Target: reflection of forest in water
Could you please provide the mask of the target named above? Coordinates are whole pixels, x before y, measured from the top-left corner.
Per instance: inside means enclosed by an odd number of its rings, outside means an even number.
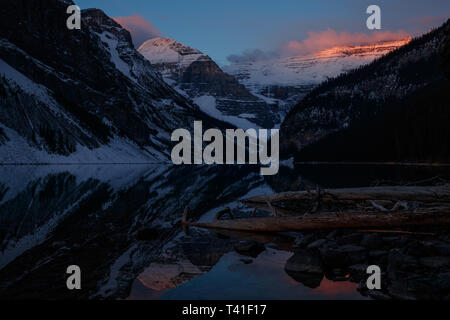
[[[278,176],[261,178],[258,167],[220,166],[177,167],[148,165],[122,166],[0,166],[0,298],[101,298],[226,299],[257,298],[278,299],[326,298],[363,298],[356,290],[364,263],[370,260],[374,251],[387,251],[381,257],[390,261],[389,251],[397,248],[386,246],[386,242],[417,241],[421,243],[431,239],[372,239],[371,250],[357,251],[363,241],[370,242],[364,235],[355,235],[351,232],[324,232],[262,236],[235,234],[215,234],[209,231],[193,229],[187,235],[181,228],[180,221],[184,206],[189,205],[192,210],[192,218],[206,220],[220,208],[229,205],[237,215],[252,211],[235,201],[247,195],[302,189],[306,185],[318,184],[324,187],[365,186],[377,179],[402,181],[422,179],[437,175],[449,176],[446,169],[424,167],[300,166],[295,168],[281,167]],[[303,256],[310,254],[308,246],[324,239],[347,252],[330,252],[348,260],[349,266],[341,265],[310,277],[288,274],[284,270],[284,266],[294,250],[308,250]],[[445,261],[435,257],[446,257],[445,232],[438,237],[440,249],[425,263],[439,265],[429,283],[440,288],[433,279],[447,271]],[[83,276],[83,289],[78,292],[67,291],[65,269],[72,264],[80,265]],[[420,256],[405,252],[411,265],[426,269]],[[318,263],[313,255],[311,264]],[[397,288],[397,292],[412,290]]]

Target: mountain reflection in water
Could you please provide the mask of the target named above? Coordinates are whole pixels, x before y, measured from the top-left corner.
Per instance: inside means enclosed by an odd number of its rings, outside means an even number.
[[[201,300],[206,299],[268,299],[272,300],[291,299],[358,299],[365,298],[357,292],[358,283],[348,282],[334,282],[324,278],[319,287],[312,289],[305,286],[292,279],[284,270],[284,264],[293,253],[269,248],[250,263],[246,263],[241,255],[235,252],[226,253],[210,271],[203,273],[183,274],[187,277],[186,282],[177,283],[172,289],[165,285],[165,290],[155,284],[161,280],[168,284],[174,279],[156,279],[161,273],[155,273],[152,268],[145,270],[134,283],[129,299],[179,299],[184,300],[197,299]],[[182,268],[177,269],[178,277],[186,271]],[[173,264],[166,267],[171,270]]]
[[[235,244],[251,235],[217,235],[207,230],[191,229],[187,235],[180,226],[182,211],[187,204],[191,207],[193,219],[207,220],[220,208],[227,206],[244,215],[252,211],[235,201],[244,196],[302,189],[306,185],[318,184],[324,187],[368,186],[375,179],[417,180],[438,174],[448,176],[448,170],[436,168],[313,166],[281,167],[279,175],[272,177],[261,177],[257,166],[192,166],[178,167],[158,165],[127,165],[75,166],[0,166],[0,299],[38,298],[43,299],[92,299],[97,298],[128,299],[314,299],[333,298],[357,299],[363,298],[356,289],[359,284],[346,281],[333,282],[324,277],[317,288],[308,288],[291,278],[284,270],[285,261],[292,255],[292,244],[284,246],[280,238],[263,241],[267,248],[256,257],[251,258],[238,254],[234,249]],[[79,265],[82,271],[82,291],[69,291],[66,287],[66,267],[73,264]],[[147,231],[143,240],[138,237],[143,227]]]

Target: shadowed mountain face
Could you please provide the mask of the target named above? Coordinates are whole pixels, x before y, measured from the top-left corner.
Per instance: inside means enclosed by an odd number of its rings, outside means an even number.
[[[240,127],[246,128],[251,127],[253,123],[264,128],[272,128],[275,124],[280,122],[276,106],[267,104],[264,100],[252,94],[232,76],[222,71],[220,67],[208,56],[197,50],[170,39],[162,38],[154,38],[142,44],[138,50],[144,57],[148,59],[157,70],[161,72],[166,82],[174,86],[182,94],[194,100],[204,112]]]
[[[448,91],[449,82],[444,70],[448,45],[449,22],[441,27],[417,39],[366,66],[322,83],[303,100],[291,110],[282,125],[282,150],[287,155],[293,155],[302,160],[309,160],[398,161],[448,161],[450,157],[446,148],[450,134],[447,123],[449,118]]]
[[[442,50],[442,57],[444,70],[448,78],[450,79],[450,35],[448,34],[447,33],[444,43],[445,43]]]
[[[3,162],[39,162],[51,160],[59,160],[64,156],[76,161],[139,162],[168,159],[171,132],[178,128],[190,129],[194,120],[203,120],[206,126],[211,125],[220,127],[220,123],[209,117],[167,85],[149,63],[134,48],[129,33],[100,10],[90,9],[82,12],[82,30],[68,30],[66,25],[68,1],[49,0],[39,1],[7,1],[2,2],[0,10],[0,139],[0,152]]]

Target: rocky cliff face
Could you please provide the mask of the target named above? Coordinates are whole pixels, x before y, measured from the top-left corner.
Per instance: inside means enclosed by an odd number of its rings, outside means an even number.
[[[371,120],[385,112],[393,105],[405,106],[411,103],[404,100],[415,95],[419,97],[425,97],[424,88],[431,88],[435,85],[442,84],[445,78],[442,68],[442,50],[445,44],[445,36],[449,31],[449,25],[447,22],[444,26],[421,37],[377,60],[370,64],[324,82],[314,90],[289,112],[282,126],[282,147],[285,152],[295,154],[306,146],[311,144],[333,133],[364,123],[368,124]]]
[[[232,76],[222,71],[218,65],[209,57],[198,50],[189,47],[170,39],[162,38],[155,38],[144,43],[138,50],[142,55],[148,59],[157,70],[161,72],[166,82],[177,88],[180,93],[194,100],[200,107],[204,111],[212,116],[231,123],[239,127],[247,128],[255,125],[270,128],[280,121],[275,109],[264,101],[252,94]]]
[[[279,103],[281,109],[286,112],[299,101],[316,86],[328,79],[368,63],[408,43],[410,39],[395,41],[390,41],[371,45],[349,46],[336,47],[321,51],[314,54],[273,59],[262,61],[238,62],[227,66],[223,69],[234,76],[254,94],[262,95]]]
[[[82,11],[82,30],[68,30],[66,26],[66,10],[71,1],[46,0],[42,1],[8,1],[3,1],[0,13],[0,125],[3,144],[0,148],[1,162],[144,162],[167,159],[170,152],[170,133],[177,128],[191,128],[194,119],[217,124],[214,120],[203,113],[164,82],[159,74],[133,47],[130,34],[100,10],[94,9]]]

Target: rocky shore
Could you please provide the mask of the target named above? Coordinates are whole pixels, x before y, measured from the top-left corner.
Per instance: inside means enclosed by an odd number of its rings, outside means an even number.
[[[313,288],[318,287],[324,277],[333,281],[350,281],[360,283],[358,290],[362,295],[377,299],[419,299],[446,300],[450,299],[450,236],[447,230],[427,230],[427,234],[368,233],[344,230],[328,232],[309,232],[289,234],[296,241],[293,246],[294,254],[286,263],[285,270],[292,278],[306,286]],[[366,286],[366,280],[369,276],[366,272],[368,265],[378,265],[381,269],[381,290],[368,290]]]

